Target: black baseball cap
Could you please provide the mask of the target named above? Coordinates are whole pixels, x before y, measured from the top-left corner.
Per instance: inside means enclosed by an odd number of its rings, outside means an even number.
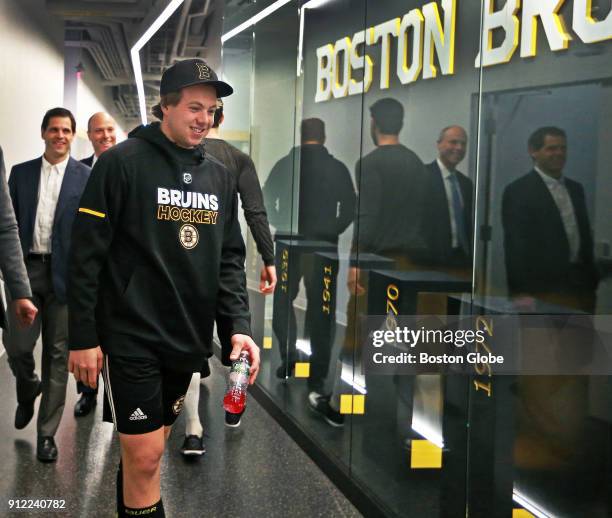
[[[160,95],[165,95],[171,92],[176,92],[186,87],[198,84],[203,84],[213,86],[216,90],[218,98],[228,96],[233,93],[233,88],[228,84],[218,79],[217,75],[214,71],[203,59],[193,58],[177,62],[165,70],[162,76],[160,87]]]

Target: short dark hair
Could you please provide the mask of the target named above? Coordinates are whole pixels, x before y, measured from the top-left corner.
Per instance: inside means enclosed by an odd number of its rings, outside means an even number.
[[[182,97],[182,92],[181,90],[174,92],[170,92],[159,97],[161,101],[152,107],[151,112],[154,116],[160,120],[163,120],[163,112],[161,108],[163,106],[176,106],[180,101]]]
[[[217,101],[217,106],[214,117],[213,122],[213,128],[218,128],[221,122],[221,118],[223,117],[223,102],[220,98]]]
[[[71,127],[73,135],[76,131],[76,121],[73,115],[70,110],[61,107],[57,107],[47,111],[44,116],[42,122],[41,127],[41,131],[45,131],[49,124],[51,118],[56,117],[62,117],[69,118],[71,122]]]
[[[303,119],[301,123],[301,141],[312,141],[321,142],[321,143],[325,141],[325,124],[321,119],[317,118],[309,118],[307,119]]]
[[[375,102],[370,108],[371,115],[379,131],[384,134],[393,135],[398,135],[403,127],[404,108],[400,102],[392,98],[384,98]]]
[[[538,129],[531,134],[528,140],[528,147],[530,150],[539,151],[544,145],[546,135],[547,136],[560,137],[567,138],[565,131],[557,127],[551,126],[545,126]]]

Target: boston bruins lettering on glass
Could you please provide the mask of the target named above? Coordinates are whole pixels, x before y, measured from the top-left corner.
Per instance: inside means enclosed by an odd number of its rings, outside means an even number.
[[[345,36],[316,49],[317,75],[315,103],[368,92],[373,82],[374,68],[378,64],[380,90],[389,89],[394,59],[397,78],[405,86],[421,78],[426,80],[455,74],[455,49],[458,0],[439,0],[411,10],[404,15],[357,32],[351,37]],[[595,18],[592,0],[483,0],[482,48],[475,60],[475,67],[501,65],[510,61],[519,47],[521,58],[534,58],[537,53],[537,37],[541,32],[552,52],[567,50],[571,41],[577,39],[588,45],[612,39],[612,10],[602,19]],[[561,12],[562,7],[573,3],[571,26],[574,36],[570,33],[569,25]],[[380,63],[376,64],[367,51],[375,45],[380,45]],[[498,41],[494,41],[493,32],[505,35]],[[396,57],[391,54],[392,47],[397,49]],[[397,39],[397,45],[392,45],[392,39]],[[480,37],[477,33],[468,37]]]

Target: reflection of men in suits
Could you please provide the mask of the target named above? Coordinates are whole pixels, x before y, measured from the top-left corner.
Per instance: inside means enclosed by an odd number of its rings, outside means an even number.
[[[424,197],[425,201],[422,225],[422,236],[425,242],[425,262],[427,266],[446,268],[469,268],[471,260],[473,182],[456,168],[465,156],[467,141],[467,134],[461,126],[450,126],[442,130],[437,142],[438,158],[426,166],[428,171]]]
[[[10,292],[14,307],[12,308],[19,323],[23,326],[31,325],[38,311],[30,299],[32,295],[23,259],[15,217],[6,180],[2,148],[0,148],[0,270],[7,288]],[[0,299],[0,327],[4,328],[6,324],[4,308]]]
[[[274,166],[263,188],[265,202],[270,222],[278,228],[291,220],[293,156],[300,157],[298,232],[303,239],[328,242],[337,244],[339,236],[353,220],[356,198],[350,174],[345,165],[331,155],[324,145],[326,136],[324,122],[318,118],[303,119],[301,126],[301,147],[293,149]],[[288,320],[277,316],[287,310],[280,297],[275,296],[274,301],[275,318],[273,322],[274,330],[280,344],[282,364],[277,371],[277,376],[282,379],[291,372],[295,363],[296,321],[293,306],[289,307]],[[307,301],[305,330],[307,335],[311,328],[310,321],[320,307],[319,293],[315,285],[312,267],[312,252],[301,257],[298,273],[290,270],[288,282],[288,296],[290,305],[298,295],[300,279],[304,277]],[[327,371],[328,360],[311,358],[313,364],[319,365],[309,379],[310,384],[320,384]]]
[[[88,122],[88,126],[87,135],[94,149],[94,154],[86,158],[81,160],[81,162],[92,168],[102,153],[116,144],[116,122],[109,114],[102,112],[97,112],[91,116]],[[94,389],[78,381],[77,384],[77,392],[82,395],[75,405],[74,410],[75,417],[87,416],[97,403],[97,387]]]
[[[56,461],[57,449],[53,438],[59,425],[64,406],[68,370],[66,288],[67,257],[73,220],[76,214],[80,197],[88,178],[91,169],[70,157],[70,146],[75,134],[75,119],[69,110],[55,107],[44,115],[40,133],[45,143],[45,151],[42,157],[14,166],[9,181],[10,192],[17,220],[22,248],[35,304],[39,312],[31,329],[19,329],[9,312],[8,331],[4,338],[9,364],[16,380],[18,406],[15,418],[15,427],[20,429],[26,426],[32,418],[35,398],[42,392],[37,425],[37,458],[42,461]],[[42,332],[42,382],[36,376],[33,352],[38,337]]]
[[[528,140],[528,150],[534,162],[534,169],[507,186],[503,194],[502,213],[509,294],[532,307],[535,298],[592,312],[595,305],[595,291],[598,280],[593,258],[593,244],[583,188],[578,182],[566,178],[563,174],[567,151],[567,140],[563,130],[553,127],[543,127],[534,132]]]
[[[94,149],[94,154],[86,158],[81,160],[81,162],[92,168],[100,155],[100,154],[116,144],[116,123],[112,117],[108,114],[103,112],[97,112],[91,116],[88,122],[88,126],[87,135]]]

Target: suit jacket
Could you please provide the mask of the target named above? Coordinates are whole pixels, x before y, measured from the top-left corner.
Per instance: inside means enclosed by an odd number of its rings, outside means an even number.
[[[6,181],[2,149],[0,147],[0,268],[4,281],[12,299],[31,297],[31,291],[28,277],[19,240],[18,229],[9,192],[8,186]],[[5,321],[5,314],[3,305],[0,298],[0,327],[4,327]]]
[[[95,155],[93,153],[92,155],[86,158],[80,160],[80,162],[86,165],[91,168],[92,166],[93,168],[93,160]]]
[[[521,294],[539,295],[549,293],[576,295],[594,292],[598,282],[598,275],[594,264],[593,251],[593,244],[583,188],[578,182],[566,178],[565,182],[575,213],[580,240],[578,263],[570,263],[570,246],[558,208],[547,186],[536,171],[532,171],[508,185],[504,191],[502,205],[502,218],[504,233],[505,256],[509,291],[512,295]]]
[[[427,265],[447,267],[468,267],[471,263],[471,253],[457,256],[452,247],[451,218],[442,174],[436,160],[426,166],[427,173],[423,198],[424,202],[424,216],[422,220],[421,232],[425,245],[425,256],[424,261]],[[457,172],[457,178],[464,206],[463,214],[468,241],[472,244],[473,236],[473,182],[464,174]]]
[[[73,158],[69,158],[63,179],[57,203],[52,231],[52,277],[55,294],[63,304],[66,300],[66,275],[72,225],[78,209],[79,200],[87,182],[91,169]],[[13,166],[9,182],[10,193],[18,225],[23,254],[27,256],[32,246],[38,199],[39,185],[41,173],[42,157]]]

